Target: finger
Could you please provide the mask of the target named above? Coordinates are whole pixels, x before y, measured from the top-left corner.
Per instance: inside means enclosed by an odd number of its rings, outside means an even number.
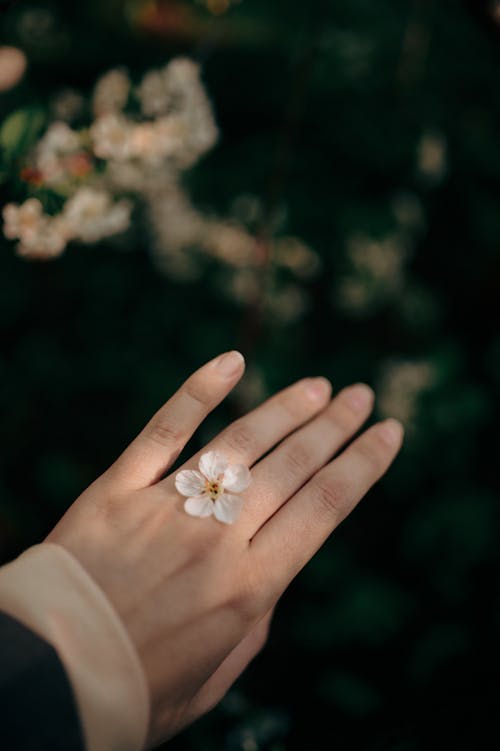
[[[252,473],[253,478],[238,526],[249,540],[276,510],[303,486],[305,482],[330,460],[335,453],[356,433],[368,417],[373,407],[374,397],[373,391],[366,384],[357,384],[341,391],[319,415],[305,426],[295,432],[284,441],[271,453],[254,466]]]
[[[250,551],[254,558],[254,570],[264,571],[273,592],[281,592],[314,554],[337,526],[352,510],[369,489],[387,470],[401,447],[403,436],[403,429],[400,423],[391,419],[371,427],[347,448],[341,455],[319,472],[265,524],[252,540]]]
[[[267,641],[272,617],[274,612],[274,607],[262,618],[244,638],[229,654],[197,694],[192,706],[196,716],[206,713],[222,699],[229,689],[250,663],[264,647]]]
[[[244,358],[238,351],[225,353],[206,364],[194,373],[153,417],[137,437],[118,459],[108,472],[112,477],[114,483],[128,489],[144,487],[157,481],[167,471],[205,417],[223,400],[239,380],[244,370]]]
[[[202,454],[214,450],[225,454],[230,462],[242,463],[249,466],[290,433],[310,419],[322,409],[328,401],[331,391],[331,384],[322,377],[303,379],[273,396],[247,415],[237,420],[222,432],[184,466],[191,468],[197,465]],[[168,482],[172,483],[172,478],[167,478]]]

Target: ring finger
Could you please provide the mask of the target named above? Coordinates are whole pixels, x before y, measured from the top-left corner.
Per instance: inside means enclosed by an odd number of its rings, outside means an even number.
[[[321,468],[326,464],[359,429],[368,417],[372,410],[374,399],[373,391],[366,384],[357,384],[341,391],[323,412],[308,424],[295,432],[286,439],[271,453],[254,466],[252,485],[245,495],[247,499],[237,528],[250,540],[261,526]]]

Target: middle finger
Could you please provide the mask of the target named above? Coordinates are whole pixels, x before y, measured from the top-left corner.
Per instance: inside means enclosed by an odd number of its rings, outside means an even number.
[[[218,451],[225,455],[230,463],[240,463],[251,466],[285,437],[319,413],[328,403],[331,392],[331,385],[325,378],[305,378],[275,394],[245,416],[238,419],[226,428],[206,446],[181,467],[180,470],[197,468],[200,457],[208,451]],[[160,484],[173,485],[174,476],[169,474]]]

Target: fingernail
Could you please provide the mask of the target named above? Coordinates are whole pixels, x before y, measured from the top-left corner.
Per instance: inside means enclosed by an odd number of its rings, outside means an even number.
[[[348,388],[344,393],[344,397],[346,401],[354,411],[359,412],[366,410],[373,402],[374,396],[372,389],[365,384],[360,383]]]
[[[403,425],[398,421],[392,418],[386,420],[378,426],[378,432],[381,437],[389,446],[394,447],[401,443],[404,432]]]
[[[326,378],[320,377],[308,379],[305,383],[305,390],[309,397],[315,400],[322,400],[331,392],[331,384]]]
[[[220,374],[225,377],[229,377],[234,375],[241,370],[241,368],[244,362],[244,357],[239,351],[231,351],[222,355],[215,361],[214,365]]]

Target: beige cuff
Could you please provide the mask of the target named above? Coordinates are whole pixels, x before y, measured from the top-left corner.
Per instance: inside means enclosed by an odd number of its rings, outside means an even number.
[[[142,751],[145,745],[149,718],[149,697],[144,673],[136,651],[121,620],[102,590],[74,557],[61,546],[51,543],[43,543],[30,548],[12,562],[0,568],[0,609],[13,616],[50,643],[57,651],[64,665],[75,694],[86,744],[87,751]]]

